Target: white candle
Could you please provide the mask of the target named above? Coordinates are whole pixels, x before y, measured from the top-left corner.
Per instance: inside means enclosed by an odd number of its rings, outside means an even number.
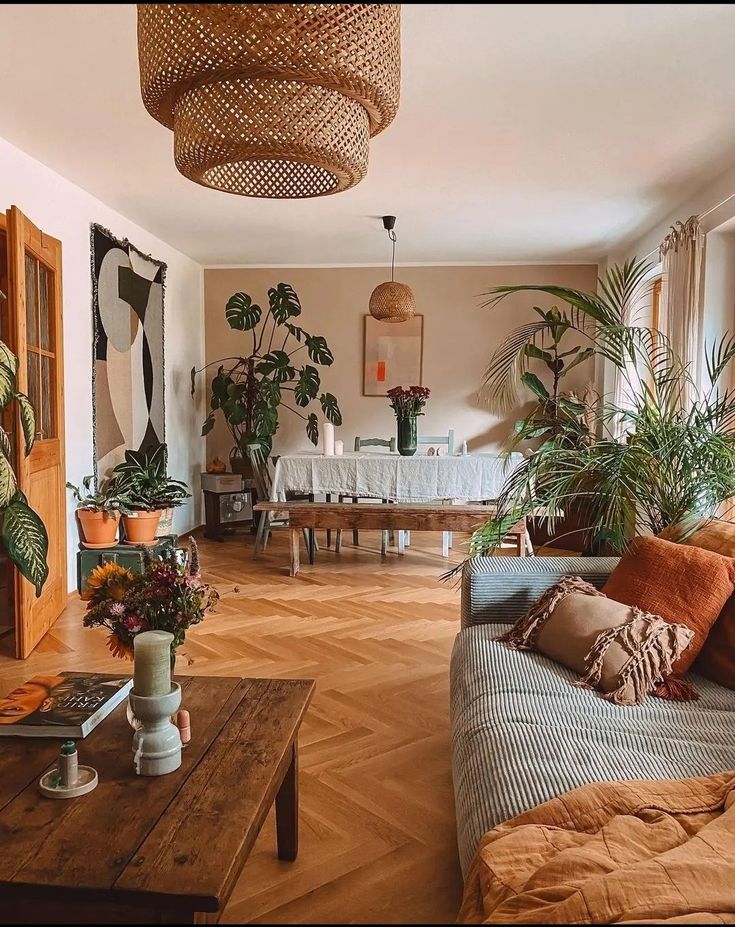
[[[166,695],[171,691],[171,646],[174,639],[171,633],[158,630],[139,633],[134,639],[134,674],[133,691],[137,696],[154,697]]]
[[[335,443],[334,450],[335,456],[342,456],[344,452],[344,445],[342,440],[336,440]]]
[[[335,452],[335,436],[334,425],[329,422],[325,422],[323,426],[323,452],[324,456],[334,456]]]

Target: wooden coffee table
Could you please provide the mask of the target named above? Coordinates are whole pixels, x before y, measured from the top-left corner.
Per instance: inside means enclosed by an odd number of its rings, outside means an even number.
[[[132,761],[132,733],[123,703],[78,745],[80,762],[97,768],[100,783],[94,791],[78,799],[55,801],[40,796],[36,781],[56,761],[60,739],[2,738],[0,742],[0,922],[95,923],[172,923],[215,922],[227,902],[271,805],[275,802],[279,859],[295,860],[298,849],[298,796],[297,741],[299,728],[314,691],[313,679],[249,679],[210,677],[178,677],[183,689],[182,705],[192,714],[192,740],[184,751],[182,767],[171,775],[149,778],[135,776]]]

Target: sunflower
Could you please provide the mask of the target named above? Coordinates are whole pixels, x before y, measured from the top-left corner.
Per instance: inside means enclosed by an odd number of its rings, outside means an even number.
[[[121,641],[114,633],[110,633],[107,638],[107,645],[113,656],[123,659],[133,660],[134,655],[133,648]]]
[[[109,562],[95,568],[88,577],[87,588],[84,598],[99,603],[107,600],[122,601],[125,597],[134,579],[134,575],[127,569],[113,562]]]

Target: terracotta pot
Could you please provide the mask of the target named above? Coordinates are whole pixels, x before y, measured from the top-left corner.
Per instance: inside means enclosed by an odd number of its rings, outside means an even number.
[[[77,513],[80,529],[81,539],[83,544],[99,547],[115,546],[117,542],[117,534],[120,517],[120,512],[97,511],[89,509],[78,509]]]
[[[157,529],[161,514],[160,510],[148,510],[144,511],[137,511],[123,517],[126,539],[132,544],[151,544],[155,543]]]

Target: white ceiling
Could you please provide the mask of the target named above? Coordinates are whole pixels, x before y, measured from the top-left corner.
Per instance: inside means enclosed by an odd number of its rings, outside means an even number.
[[[622,241],[634,239],[733,162],[735,149],[735,6],[728,4],[403,4],[402,103],[394,125],[372,141],[369,176],[352,191],[306,202],[253,200],[206,190],[182,178],[173,166],[170,133],[145,113],[138,91],[134,4],[13,4],[0,6],[0,134],[172,245],[204,264],[326,264],[383,262],[389,253],[378,215],[398,215],[399,262],[472,262],[596,260]]]

